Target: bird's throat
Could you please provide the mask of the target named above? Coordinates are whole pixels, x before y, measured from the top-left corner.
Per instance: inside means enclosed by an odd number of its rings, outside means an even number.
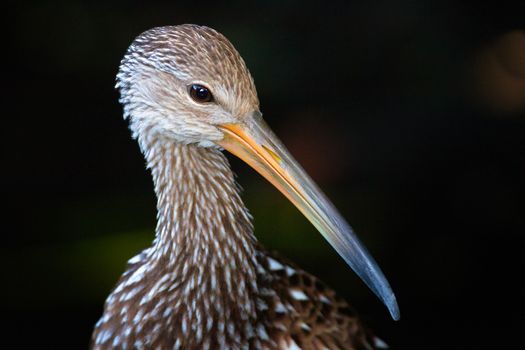
[[[157,200],[157,219],[156,236],[152,251],[152,257],[165,258],[170,266],[184,264],[190,267],[201,268],[228,267],[238,269],[245,265],[250,266],[250,261],[255,264],[254,251],[256,242],[250,216],[240,197],[238,188],[226,157],[218,149],[201,147],[193,145],[183,145],[175,142],[157,141],[147,153],[147,162],[152,174]]]

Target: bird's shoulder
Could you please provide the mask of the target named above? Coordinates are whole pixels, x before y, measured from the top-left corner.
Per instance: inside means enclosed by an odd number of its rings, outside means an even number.
[[[263,301],[268,305],[265,311],[268,322],[268,327],[275,336],[280,333],[282,349],[376,349],[375,337],[364,327],[355,310],[341,297],[321,280],[274,252],[265,251],[258,259],[261,265],[259,278],[262,286]]]

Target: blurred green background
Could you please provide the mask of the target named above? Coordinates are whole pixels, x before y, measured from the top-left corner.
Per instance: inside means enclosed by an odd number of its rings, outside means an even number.
[[[265,245],[284,254],[335,288],[358,309],[369,326],[395,349],[452,349],[503,348],[523,343],[523,257],[525,166],[525,45],[523,1],[336,1],[196,2],[72,1],[27,1],[9,5],[3,41],[5,99],[2,126],[2,239],[0,261],[4,275],[1,292],[4,339],[16,339],[19,348],[86,349],[93,325],[101,314],[103,302],[124,268],[126,261],[152,242],[155,222],[155,199],[142,157],[123,120],[114,83],[120,59],[135,36],[154,26],[189,23],[209,25],[226,35],[242,54],[254,77],[266,120],[358,232],[387,275],[399,299],[402,321],[391,321],[386,310],[298,212],[270,185],[239,161],[230,159],[244,192],[243,197],[255,218],[256,234]]]

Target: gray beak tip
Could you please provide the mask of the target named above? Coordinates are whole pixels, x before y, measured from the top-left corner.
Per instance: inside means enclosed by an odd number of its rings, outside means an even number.
[[[396,298],[394,294],[391,295],[391,300],[388,301],[387,305],[386,305],[394,321],[399,321],[400,319],[400,313]]]

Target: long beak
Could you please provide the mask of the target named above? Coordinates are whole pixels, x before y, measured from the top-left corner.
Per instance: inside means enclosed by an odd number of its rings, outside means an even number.
[[[396,299],[387,280],[377,264],[357,237],[352,229],[322,192],[291,155],[263,120],[260,113],[256,112],[253,117],[247,119],[241,124],[226,124],[218,126],[224,133],[224,138],[217,143],[222,147],[243,160],[262,175],[284,194],[309,220],[347,263],[376,295],[381,299],[388,309],[393,319],[398,320],[400,316]]]

